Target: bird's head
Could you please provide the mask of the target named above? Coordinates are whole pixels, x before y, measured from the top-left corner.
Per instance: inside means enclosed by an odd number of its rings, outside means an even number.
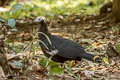
[[[34,21],[34,22],[41,23],[46,23],[46,18],[42,16],[37,17]]]
[[[45,17],[41,16],[37,17],[34,21],[36,23],[40,23],[39,33],[40,32],[48,33],[47,24],[47,19]]]

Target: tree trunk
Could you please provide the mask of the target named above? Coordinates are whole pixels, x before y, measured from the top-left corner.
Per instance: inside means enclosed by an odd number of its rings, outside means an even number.
[[[113,1],[112,14],[116,21],[120,21],[120,0],[113,0]]]

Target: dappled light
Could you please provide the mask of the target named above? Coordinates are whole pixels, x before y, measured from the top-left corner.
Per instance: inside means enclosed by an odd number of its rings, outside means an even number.
[[[50,16],[61,15],[59,14],[65,15],[78,14],[82,14],[82,13],[86,14],[90,14],[97,13],[98,14],[99,9],[97,8],[101,8],[100,7],[104,1],[103,0],[100,2],[99,0],[97,3],[97,0],[94,2],[92,0],[89,1],[90,0],[47,0],[49,1],[35,0],[34,1],[32,0],[28,1],[21,2],[23,7],[21,9],[19,12],[21,12],[20,16],[26,16],[30,17],[31,14],[39,15]],[[9,13],[2,13],[5,18],[10,17],[12,16],[8,16],[6,17],[5,15]],[[92,3],[95,5],[91,6],[88,4],[90,4],[90,1],[92,1]],[[17,3],[19,2],[13,2],[12,1],[11,6]],[[32,13],[27,13],[30,12]],[[9,6],[8,8],[10,8]]]

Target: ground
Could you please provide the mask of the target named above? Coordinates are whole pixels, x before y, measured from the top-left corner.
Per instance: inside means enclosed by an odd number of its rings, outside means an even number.
[[[30,67],[32,64],[32,69],[30,73],[27,73],[27,78],[31,79],[35,78],[36,80],[38,77],[38,80],[43,78],[43,80],[51,79],[49,78],[57,80],[56,79],[62,80],[60,79],[71,80],[97,80],[95,79],[104,80],[118,80],[120,79],[119,74],[120,76],[120,61],[118,56],[116,56],[108,57],[109,61],[109,63],[107,64],[103,62],[99,64],[100,63],[95,63],[85,60],[79,61],[81,62],[71,61],[67,61],[67,62],[63,64],[57,63],[64,69],[64,73],[60,74],[61,75],[53,74],[49,74],[49,68],[44,67],[40,65],[38,65],[40,61],[40,59],[45,58],[47,59],[42,52],[37,41],[37,31],[38,27],[36,28],[32,27],[31,29],[24,30],[24,31],[19,29],[19,33],[15,33],[12,35],[12,39],[13,43],[11,43],[12,47],[14,44],[14,49],[16,50],[17,48],[15,46],[22,46],[17,50],[26,55],[27,55],[26,60],[28,60],[29,61],[25,62],[22,60],[23,65],[24,63],[24,68]],[[96,17],[94,16],[85,16],[78,15],[74,16],[66,16],[66,18],[69,18],[69,20],[65,20],[65,17],[62,16],[60,17],[56,17],[55,19],[49,20],[48,24],[49,28],[49,30],[52,34],[61,36],[79,43],[80,44],[85,48],[87,52],[98,55],[107,56],[108,54],[106,53],[108,48],[108,43],[110,43],[114,44],[120,40],[120,36],[119,38],[120,32],[119,23],[114,24],[116,23],[109,21],[103,21],[99,22],[95,20],[92,18],[90,17]],[[25,47],[26,47],[27,44],[27,48],[22,48]],[[14,67],[13,70],[14,72]]]

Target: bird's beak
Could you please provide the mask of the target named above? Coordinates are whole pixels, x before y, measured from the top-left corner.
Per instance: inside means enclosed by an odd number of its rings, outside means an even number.
[[[44,20],[45,23],[45,17],[41,16],[37,17],[34,21],[35,22],[40,22]]]
[[[38,19],[36,19],[32,22],[40,22],[40,20]]]

